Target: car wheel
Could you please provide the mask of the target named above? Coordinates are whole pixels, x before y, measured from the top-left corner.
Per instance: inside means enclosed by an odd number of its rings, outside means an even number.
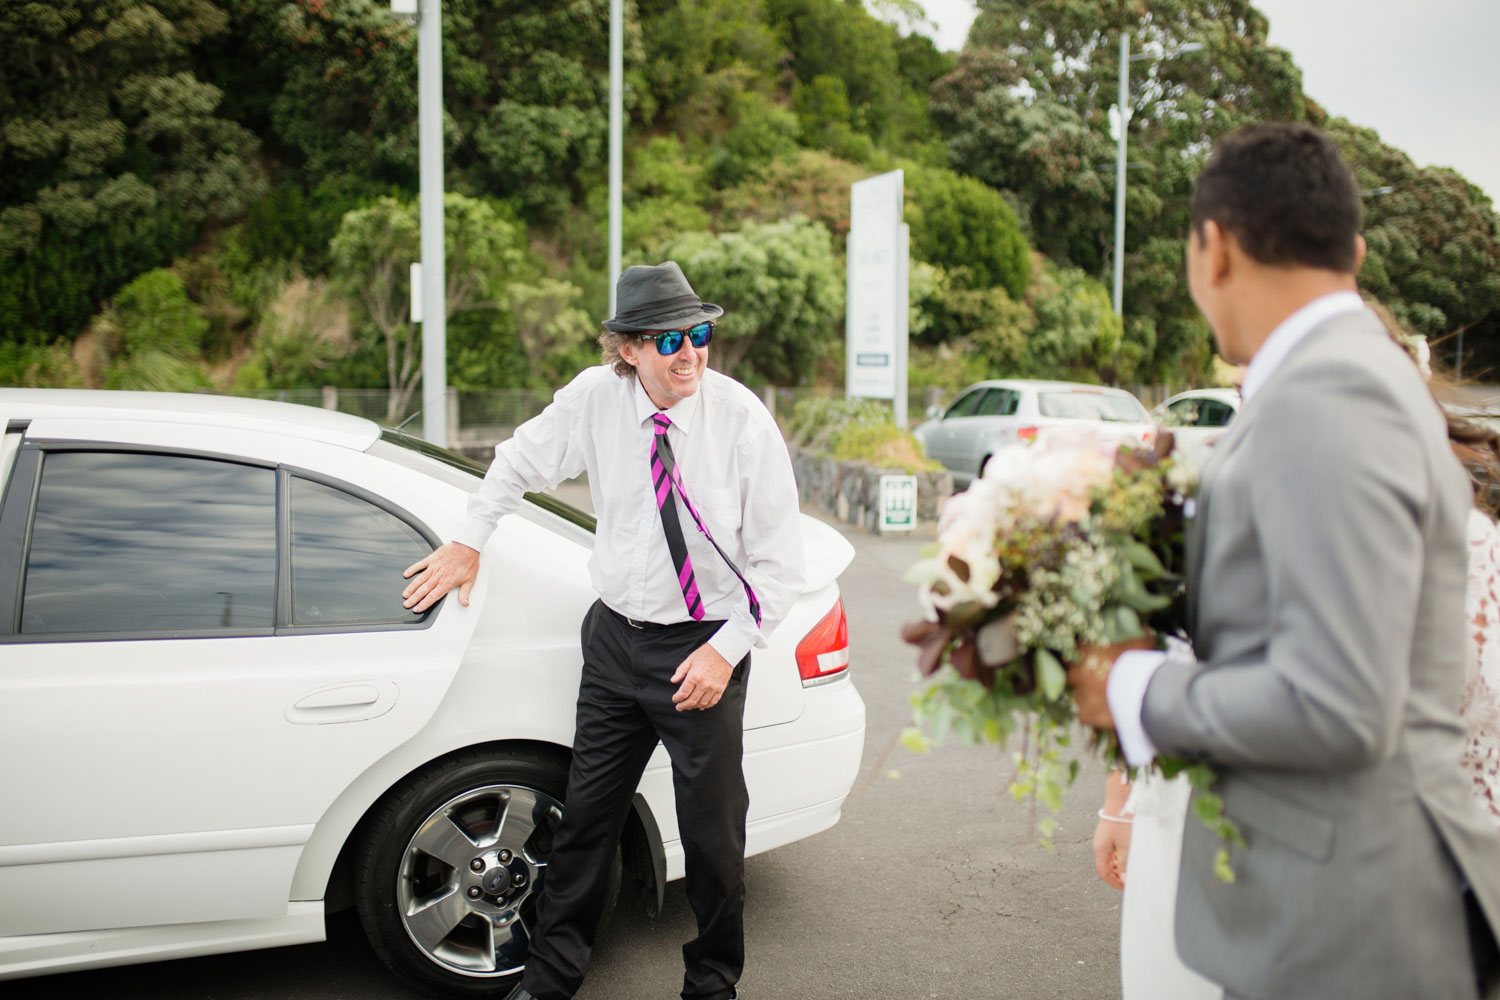
[[[979,464],[975,479],[983,477],[986,468],[993,457],[993,454],[983,456]]]
[[[354,865],[356,905],[371,946],[400,978],[420,988],[449,996],[503,996],[524,966],[538,897],[562,809],[567,772],[563,761],[540,753],[471,751],[418,772],[393,789],[373,813]]]

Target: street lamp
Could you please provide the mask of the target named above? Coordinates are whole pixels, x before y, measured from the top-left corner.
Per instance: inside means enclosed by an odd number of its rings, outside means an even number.
[[[421,306],[423,361],[422,388],[423,437],[429,442],[447,447],[446,376],[446,329],[442,85],[441,0],[390,0],[393,14],[415,19],[418,26],[418,65],[420,269],[414,268],[412,273],[421,275],[421,287],[412,289],[412,300]]]
[[[1119,61],[1118,127],[1117,144],[1115,218],[1113,289],[1113,307],[1117,315],[1122,315],[1123,281],[1123,250],[1125,227],[1124,211],[1126,192],[1125,182],[1127,125],[1133,113],[1129,103],[1128,65],[1134,61],[1169,58],[1182,54],[1204,50],[1205,46],[1199,42],[1188,42],[1159,54],[1146,52],[1129,55],[1129,32],[1122,32],[1120,36]]]

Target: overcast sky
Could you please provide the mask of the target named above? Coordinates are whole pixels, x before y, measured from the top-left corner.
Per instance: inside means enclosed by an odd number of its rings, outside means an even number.
[[[1453,166],[1500,203],[1500,0],[1253,0],[1270,21],[1270,43],[1288,50],[1303,73],[1303,90],[1330,113],[1378,131],[1383,141],[1406,152],[1420,165]],[[920,0],[938,27],[935,37],[941,49],[959,50],[975,13],[972,0]]]

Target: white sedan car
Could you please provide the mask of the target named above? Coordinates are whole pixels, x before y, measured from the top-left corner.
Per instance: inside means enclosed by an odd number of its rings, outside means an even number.
[[[1187,391],[1171,396],[1152,410],[1152,416],[1173,434],[1175,451],[1200,468],[1208,459],[1212,445],[1226,431],[1238,412],[1241,400],[1238,390],[1231,388],[1208,388]]]
[[[353,904],[376,951],[406,981],[459,996],[504,993],[523,963],[533,909],[564,794],[580,669],[579,624],[594,598],[587,575],[593,519],[552,499],[532,495],[517,515],[503,518],[483,554],[482,572],[468,608],[449,598],[419,617],[401,608],[402,570],[458,528],[482,467],[354,416],[286,404],[212,396],[0,389],[0,754],[0,978],[323,940],[325,912]],[[808,561],[806,589],[752,672],[745,721],[745,769],[751,795],[747,853],[766,851],[834,825],[860,764],[865,708],[849,676],[847,629],[837,581],[853,549],[834,529],[803,516]],[[668,759],[659,746],[641,783],[619,852],[623,872],[655,892],[684,873]]]
[[[966,388],[944,412],[931,412],[931,418],[912,431],[931,457],[939,462],[952,474],[956,488],[966,488],[1000,448],[1034,441],[1042,427],[1085,424],[1097,430],[1101,439],[1140,444],[1154,441],[1154,425],[1142,404],[1127,391],[1089,384],[1041,380],[1011,379],[983,381]]]

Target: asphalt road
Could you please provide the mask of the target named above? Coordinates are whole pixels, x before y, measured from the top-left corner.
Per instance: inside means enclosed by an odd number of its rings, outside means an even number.
[[[1119,895],[1094,878],[1089,845],[1102,787],[1102,770],[1090,765],[1069,793],[1052,850],[1036,843],[1028,807],[1016,804],[1005,790],[1012,768],[1008,751],[948,743],[927,755],[912,754],[897,742],[909,719],[909,694],[918,687],[912,649],[899,642],[898,625],[917,616],[913,587],[900,579],[927,538],[880,537],[842,527],[857,549],[856,561],[841,579],[850,626],[854,678],[868,706],[868,725],[862,770],[837,826],[821,835],[748,860],[747,967],[740,987],[744,1000],[957,1000],[1091,1000],[1117,997]],[[364,942],[356,920],[348,912],[331,918],[327,943],[8,982],[0,992],[12,1000],[107,997],[113,1000],[385,1000],[420,996],[394,982]],[[679,881],[668,886],[663,914],[652,920],[632,908],[619,910],[600,936],[593,970],[577,1000],[669,1000],[681,985],[681,944],[693,934],[692,916]]]

